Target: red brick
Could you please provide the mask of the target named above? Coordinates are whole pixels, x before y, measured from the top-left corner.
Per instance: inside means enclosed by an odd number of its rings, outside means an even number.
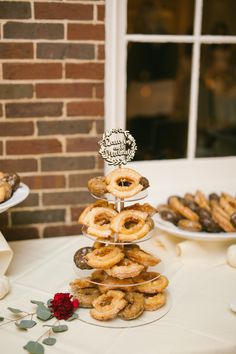
[[[104,64],[102,63],[87,63],[75,64],[69,63],[67,64],[66,65],[66,78],[79,79],[84,79],[103,80],[104,78]]]
[[[0,12],[0,18],[3,19],[27,19],[31,17],[31,11],[30,2],[5,1],[1,1]]]
[[[13,210],[15,210],[17,208],[27,207],[38,206],[39,204],[39,195],[36,193],[30,193],[28,197],[21,203],[16,206]]]
[[[105,5],[98,5],[97,8],[97,19],[100,21],[104,21],[105,17]]]
[[[36,171],[37,169],[37,161],[38,160],[29,158],[19,159],[21,158],[13,159],[9,159],[3,158],[5,159],[0,159],[0,167],[1,171],[6,172],[27,172]]]
[[[30,211],[26,210],[18,211],[11,212],[11,216],[13,225],[25,225],[30,224],[47,223],[51,223],[56,222],[65,221],[65,210],[63,209],[52,209],[48,210],[38,210]]]
[[[3,66],[3,78],[11,80],[30,80],[35,79],[39,80],[48,79],[46,80],[54,79],[58,79],[62,78],[62,64],[56,63],[47,63],[43,64],[39,63],[26,64],[16,63],[4,63]]]
[[[59,192],[43,193],[43,205],[73,205],[86,204],[93,201],[93,199],[88,191],[72,191],[70,192]]]
[[[60,39],[64,39],[64,28],[63,24],[53,23],[39,23],[17,22],[7,22],[4,26],[4,38],[25,39],[53,39],[51,40]]]
[[[104,122],[103,120],[100,120],[96,121],[96,130],[97,134],[103,134],[104,130]]]
[[[77,222],[79,217],[83,210],[84,210],[85,206],[81,207],[72,207],[71,210],[71,220]]]
[[[71,225],[67,225],[51,226],[45,227],[43,234],[44,237],[53,237],[64,236],[77,235],[81,235],[81,225],[75,224]]]
[[[3,114],[2,107],[2,104],[0,104],[0,118]]]
[[[4,154],[3,153],[3,144],[4,143],[0,142],[0,155]]]
[[[42,176],[38,175],[36,176],[28,176],[21,178],[23,183],[27,184],[31,190],[38,189],[48,189],[53,188],[57,189],[58,188],[64,188],[65,186],[65,176],[61,175],[54,175]]]
[[[92,20],[93,18],[93,6],[91,5],[75,4],[68,4],[56,2],[35,2],[34,4],[35,16],[36,19],[60,19],[83,20]]]
[[[104,84],[99,84],[95,85],[96,94],[96,98],[104,98]]]
[[[5,227],[9,225],[9,213],[7,212],[3,212],[5,213],[1,213],[0,222],[0,226],[1,228],[5,226]]]
[[[96,151],[99,149],[98,140],[100,140],[100,138],[96,137],[89,138],[89,137],[84,138],[80,137],[78,138],[67,138],[66,141],[66,151],[69,152],[79,152],[92,151]]]
[[[23,140],[7,141],[6,144],[6,150],[8,155],[16,155],[35,154],[44,154],[60,152],[62,151],[62,147],[60,142],[56,139],[34,139],[30,140]]]
[[[37,122],[38,128],[38,135],[51,135],[56,134],[65,135],[70,134],[68,135],[75,134],[87,134],[91,131],[93,122],[92,120],[79,120],[73,119],[71,120],[67,119],[69,120],[45,121],[39,121]]]
[[[33,58],[33,44],[31,43],[0,43],[0,58],[3,59],[24,59]]]
[[[9,136],[26,136],[33,135],[34,131],[34,129],[33,122],[0,122],[0,136],[6,137]]]
[[[33,103],[29,102],[31,103],[10,103],[6,104],[6,117],[13,118],[23,118],[44,117],[54,117],[61,116],[62,114],[62,103],[56,102],[39,102]]]
[[[13,84],[0,84],[0,99],[13,99],[28,98],[32,98],[33,94],[33,85]]]
[[[89,156],[63,157],[53,156],[55,157],[44,157],[41,159],[42,167],[42,171],[62,171],[81,170],[85,170],[94,169],[95,165],[95,160],[94,156]]]
[[[85,98],[92,97],[92,84],[82,83],[62,83],[64,84],[56,83],[48,83],[44,84],[37,84],[36,87],[36,96],[40,98],[74,98],[78,97]]]
[[[103,158],[99,155],[97,155],[97,168],[100,169],[104,169],[104,162]]]
[[[79,174],[73,174],[69,176],[69,187],[78,187],[87,188],[87,185],[90,178],[96,177],[101,175],[101,173],[97,172],[99,173]]]
[[[84,101],[82,102],[72,102],[67,104],[67,110],[68,116],[103,116],[104,114],[104,105],[103,101]]]
[[[1,229],[2,232],[7,240],[8,241],[14,241],[32,239],[39,238],[39,230],[35,227],[16,227],[10,226],[12,227],[5,227]]]
[[[104,60],[105,58],[105,46],[103,45],[98,45],[98,60]]]
[[[85,24],[69,23],[68,26],[68,39],[71,40],[104,40],[105,38],[105,30],[104,25],[100,24]]]
[[[91,59],[91,60],[95,58],[95,47],[93,44],[63,43],[38,43],[37,46],[37,58],[44,59]]]

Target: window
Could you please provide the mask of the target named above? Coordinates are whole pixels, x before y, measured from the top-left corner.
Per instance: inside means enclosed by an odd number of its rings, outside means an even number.
[[[175,159],[184,159],[192,162],[202,158],[218,158],[222,165],[224,157],[236,155],[236,24],[234,17],[236,10],[236,0],[107,0],[106,5],[107,62],[106,67],[106,128],[120,127],[129,129],[136,139],[138,147],[136,159],[140,161],[155,160],[167,160],[171,163]]]

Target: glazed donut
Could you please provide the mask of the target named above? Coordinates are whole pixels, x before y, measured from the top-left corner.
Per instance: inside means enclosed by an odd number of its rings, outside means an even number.
[[[152,281],[142,284],[136,286],[135,289],[140,292],[150,294],[155,294],[161,292],[167,287],[169,282],[167,278],[165,276],[161,275],[156,279],[155,279]],[[148,281],[150,278],[150,274],[149,276],[140,276],[142,283],[146,277],[146,281]],[[153,272],[149,272],[148,274],[152,273]]]
[[[99,289],[95,288],[84,288],[82,289],[78,289],[73,291],[73,295],[79,302],[79,306],[85,308],[91,308],[94,306],[92,305],[94,300],[101,295]]]
[[[141,204],[137,203],[133,205],[128,207],[125,207],[124,210],[137,210],[143,212],[148,213],[149,216],[153,216],[157,211],[157,209],[153,207],[149,204],[147,203]]]
[[[138,293],[134,292],[130,292],[125,295],[125,299],[127,302],[127,304],[124,309],[121,312],[120,311],[118,316],[125,320],[131,320],[137,318],[143,313],[144,309],[144,298],[143,294]]]
[[[133,282],[132,278],[122,279],[114,278],[110,276],[106,275],[108,276],[102,280],[101,285],[98,286],[101,293],[104,293],[108,291],[109,290],[113,290],[111,289],[118,290],[118,289],[127,292],[133,291],[133,285],[132,287]]]
[[[87,206],[80,215],[78,221],[79,224],[82,224],[88,226],[88,222],[89,218],[88,217],[89,213],[93,208],[102,207],[107,207],[111,209],[114,209],[114,205],[102,200],[99,200],[94,203]]]
[[[232,197],[230,194],[223,192],[222,191],[222,195],[235,209],[236,207],[236,198]]]
[[[199,222],[195,221],[193,221],[185,219],[181,219],[181,221],[180,219],[177,225],[179,225],[177,226],[184,230],[190,230],[188,231],[198,232],[202,230],[202,226]]]
[[[160,308],[165,305],[166,301],[166,293],[164,292],[159,293],[154,295],[144,295],[144,309],[147,311],[154,311]]]
[[[115,318],[120,311],[126,306],[127,302],[124,298],[125,294],[121,291],[115,290],[110,290],[105,294],[101,295],[93,301],[93,305],[94,307],[90,312],[91,316],[96,319],[102,321],[109,320]]]
[[[133,210],[125,210],[116,215],[113,219],[111,223],[111,228],[114,232],[118,234],[118,239],[125,242],[132,241],[139,239],[143,237],[151,230],[152,224],[148,218],[148,214],[146,212],[142,212],[137,210]]]
[[[140,184],[140,180],[142,177],[139,173],[131,169],[127,168],[118,168],[109,173],[106,178],[107,190],[109,192],[113,195],[119,198],[123,199],[131,197],[135,195],[140,192],[143,188],[143,184]]]
[[[230,205],[230,203],[225,197],[221,196],[220,199],[219,203],[221,207],[225,210],[225,211],[230,217],[236,210],[236,209]]]
[[[130,246],[126,247],[125,250],[125,254],[129,259],[142,265],[145,267],[154,266],[160,262],[160,259],[159,259],[152,255],[142,250],[137,246],[135,245],[134,247]]]
[[[72,282],[70,282],[70,287],[71,285],[72,290],[77,291],[79,289],[89,288],[93,288],[97,286],[96,285],[90,282],[89,279],[90,278],[85,278],[79,279],[80,278],[76,279]]]
[[[104,270],[98,269],[100,270],[96,270],[93,272],[92,273],[90,277],[91,281],[98,283],[103,283],[103,282],[108,276]]]
[[[1,203],[7,200],[11,197],[13,190],[12,192],[12,188],[11,185],[7,182],[1,181],[0,184],[0,203]]]
[[[105,270],[107,274],[113,277],[120,279],[132,278],[138,275],[144,270],[144,266],[140,264],[136,263],[132,261],[127,258],[125,258],[117,264],[110,268]]]
[[[101,238],[106,238],[111,236],[112,235],[112,231],[110,227],[110,224],[112,220],[117,214],[118,213],[114,210],[106,207],[96,207],[89,211],[87,215],[87,225],[88,223],[87,233],[94,236]]]
[[[88,188],[91,193],[96,196],[100,197],[104,195],[107,191],[106,185],[105,178],[104,176],[100,176],[92,178],[88,181]]]
[[[199,220],[199,216],[189,208],[184,205],[177,197],[174,196],[169,198],[169,204],[173,210],[179,213],[189,220],[193,221],[197,221]]]
[[[110,245],[108,246],[104,246],[94,250],[93,252],[87,254],[85,257],[87,260],[87,262],[92,268],[105,269],[113,267],[114,265],[118,263],[124,258],[124,254],[119,247],[118,247]]]
[[[210,208],[209,203],[203,192],[202,192],[198,190],[195,195],[194,201],[202,208],[206,209],[206,210],[210,211]]]

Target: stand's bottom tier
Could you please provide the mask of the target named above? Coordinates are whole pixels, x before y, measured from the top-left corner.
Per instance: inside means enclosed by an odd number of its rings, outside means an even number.
[[[112,320],[106,321],[99,321],[93,318],[90,314],[90,308],[80,308],[79,313],[79,320],[88,324],[96,326],[111,328],[132,328],[141,326],[146,325],[159,320],[168,313],[172,306],[172,298],[170,292],[166,290],[166,302],[163,306],[156,310],[152,311],[144,311],[139,317],[132,320],[124,320],[118,316]]]

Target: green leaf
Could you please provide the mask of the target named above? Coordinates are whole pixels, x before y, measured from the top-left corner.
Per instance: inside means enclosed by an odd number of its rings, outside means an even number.
[[[49,299],[47,302],[47,303],[48,308],[51,304],[51,301],[54,299]]]
[[[43,345],[40,344],[40,343],[33,341],[29,341],[23,348],[27,350],[29,353],[34,354],[44,354],[44,349]]]
[[[4,317],[0,317],[0,322],[3,321],[4,321]]]
[[[71,321],[78,318],[78,314],[74,312],[72,316],[67,319],[67,321]]]
[[[25,312],[21,310],[16,308],[8,307],[8,310],[15,314],[18,314],[23,312]]]
[[[18,324],[18,322],[15,323],[18,328],[21,329],[26,329],[24,330],[34,327],[37,323],[35,321],[31,320],[21,320]]]
[[[30,300],[31,303],[39,305],[42,304],[40,305],[44,305],[44,302],[35,300]]]
[[[56,342],[56,338],[50,337],[48,337],[43,340],[43,344],[45,344],[51,346],[55,344]]]
[[[53,326],[52,329],[54,333],[67,331],[68,330],[68,326],[66,325],[60,325],[56,326]]]
[[[43,304],[38,304],[37,308],[36,309],[36,314],[38,318],[44,321],[46,321],[51,318],[53,317],[53,315],[49,309]]]

